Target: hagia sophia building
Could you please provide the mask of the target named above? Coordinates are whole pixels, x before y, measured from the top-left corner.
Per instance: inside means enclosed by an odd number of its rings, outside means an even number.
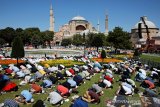
[[[60,45],[62,40],[65,38],[69,38],[76,34],[91,33],[99,33],[99,21],[97,24],[97,30],[96,28],[92,26],[92,24],[83,17],[81,16],[76,16],[71,19],[68,23],[63,25],[60,27],[58,32],[55,32],[54,27],[54,22],[55,22],[52,5],[50,7],[50,26],[49,30],[54,32],[53,45]],[[141,46],[145,44],[146,44],[147,37],[146,26],[148,27],[149,37],[150,35],[150,40],[152,41],[152,45],[154,45],[158,51],[159,49],[160,51],[160,31],[159,29],[152,21],[148,20],[147,16],[142,16],[144,17],[141,17],[139,22],[137,22],[131,30],[131,33],[130,33],[132,45],[135,48],[139,47],[137,46]],[[105,35],[108,35],[108,15],[106,15],[105,18]],[[142,38],[139,38],[139,23],[141,23],[141,32]]]
[[[53,11],[52,5],[51,4],[50,11],[50,26],[49,31],[53,31],[54,32],[53,45],[60,45],[62,40],[62,39],[67,38],[69,38],[76,34],[81,34],[82,36],[85,32],[85,34],[90,33],[97,33],[101,32],[99,30],[99,21],[97,25],[97,30],[96,28],[92,26],[92,24],[83,17],[81,16],[76,16],[71,19],[68,23],[63,25],[60,27],[58,32],[55,32],[54,27],[54,23],[55,21]],[[107,36],[108,32],[108,15],[106,15],[105,24],[105,30],[106,28],[105,33]]]

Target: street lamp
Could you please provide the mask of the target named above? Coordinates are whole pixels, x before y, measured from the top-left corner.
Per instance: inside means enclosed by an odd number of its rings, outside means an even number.
[[[82,36],[83,36],[83,40],[84,50],[84,57],[85,55],[85,46],[86,44],[85,39],[85,35],[88,35],[90,31],[91,30],[87,29],[83,31],[79,34]]]
[[[83,39],[84,51],[84,58],[85,56],[85,33],[83,33]]]
[[[85,58],[85,42],[82,43],[83,47],[84,55],[83,55]]]
[[[2,53],[5,58],[5,53],[6,53],[4,48],[2,51]]]

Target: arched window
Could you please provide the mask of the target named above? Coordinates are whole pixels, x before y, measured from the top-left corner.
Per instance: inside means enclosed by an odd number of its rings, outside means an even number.
[[[76,28],[76,30],[82,30],[82,31],[87,29],[83,26],[82,25],[78,25]]]

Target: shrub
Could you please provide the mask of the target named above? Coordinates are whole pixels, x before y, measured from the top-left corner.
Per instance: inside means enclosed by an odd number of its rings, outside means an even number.
[[[46,63],[47,64],[51,66],[56,66],[61,64],[65,66],[66,67],[70,67],[74,65],[82,65],[85,63],[83,62],[70,60],[57,59],[55,60],[41,61],[40,63],[43,67]]]
[[[10,59],[6,59],[4,60],[0,60],[0,64],[3,65],[16,64],[17,64],[17,60]],[[24,63],[24,61],[22,60],[18,60],[19,63]]]
[[[120,60],[112,58],[106,58],[102,60],[101,58],[92,58],[93,61],[102,62],[106,63],[113,62],[122,62],[122,60]]]
[[[101,55],[101,56],[102,59],[106,58],[106,54],[105,50],[102,50]]]

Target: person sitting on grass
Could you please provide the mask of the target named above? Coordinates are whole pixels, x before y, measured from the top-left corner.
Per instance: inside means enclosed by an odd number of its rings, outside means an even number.
[[[51,82],[52,80],[52,84],[56,84],[58,81],[58,80],[55,76],[51,75],[48,76],[48,77]]]
[[[37,84],[32,84],[30,90],[30,92],[34,94],[34,93],[38,94],[43,92],[41,91],[43,91],[41,86]]]
[[[111,68],[110,64],[103,64],[103,68],[104,70],[109,69]]]
[[[81,68],[77,65],[74,65],[72,68],[75,72],[76,75],[80,70],[79,68]]]
[[[13,73],[14,77],[12,78],[18,78],[16,79],[24,78],[25,77],[25,73],[21,70],[20,71],[15,73],[14,75]]]
[[[132,85],[131,85],[126,82],[122,82],[121,85],[124,86],[125,86],[131,89],[132,90],[134,90],[134,86],[133,88]]]
[[[151,89],[155,88],[155,87],[154,83],[148,80],[144,80],[140,85],[141,86],[144,88],[148,88]]]
[[[58,69],[58,67],[52,66],[53,67],[50,67],[47,69],[51,71],[51,73],[55,73]]]
[[[22,67],[22,69],[21,70],[25,73],[25,75],[29,75],[31,72],[28,68],[26,68],[26,65],[24,65],[24,68]],[[23,65],[22,65],[23,66]],[[21,66],[20,67],[21,67]]]
[[[75,73],[75,72],[73,68],[70,68],[69,71],[74,77]]]
[[[69,93],[76,93],[77,95],[78,92],[76,88],[78,87],[73,85],[72,84],[74,83],[71,84],[67,81],[64,82],[60,85],[62,85],[68,89],[69,91]]]
[[[110,81],[109,81],[105,79],[101,80],[100,79],[98,85],[103,88],[113,88],[113,87]]]
[[[93,68],[94,72],[94,73],[98,73],[102,70],[97,67],[95,67]]]
[[[103,78],[111,82],[112,84],[113,82],[113,77],[111,77],[108,75],[104,75],[104,77]]]
[[[13,71],[11,68],[6,68],[5,71],[6,76],[7,75],[11,75]]]
[[[129,76],[127,76],[123,74],[121,74],[120,77],[120,79],[115,82],[120,82],[118,81],[122,82],[125,82],[128,77]]]
[[[75,82],[73,79],[74,78],[69,78],[68,77],[67,82],[70,84],[71,88],[76,88],[77,86],[76,80]]]
[[[36,103],[34,103],[32,107],[46,107],[44,102],[41,100],[37,100]]]
[[[119,95],[132,95],[132,91],[131,88],[126,87],[128,86],[121,85],[118,90],[116,94]]]
[[[48,69],[49,68],[44,67],[44,71],[46,72],[46,75],[48,75],[52,73],[53,72]]]
[[[14,73],[17,72],[21,71],[20,70],[18,67],[12,64],[9,65],[11,69],[12,69]]]
[[[60,80],[65,78],[63,74],[62,73],[58,71],[56,74],[56,76],[58,79],[59,80]]]
[[[99,62],[95,61],[93,66],[94,68],[97,67],[101,70],[102,70],[102,67]]]
[[[29,64],[33,67],[30,68],[32,74],[33,73],[34,73],[38,71],[35,65],[33,64]]]
[[[43,83],[40,85],[44,88],[51,88],[52,84],[52,81],[51,81],[47,79],[43,80]]]
[[[125,85],[121,84],[119,87],[119,88],[116,93],[118,95],[133,95],[135,92],[137,94],[139,91],[138,87],[137,89],[136,87],[133,91],[133,89],[128,87]]]
[[[146,88],[143,93],[143,96],[150,97],[158,97],[158,95],[157,91],[152,89]]]
[[[52,92],[50,92],[48,98],[47,96],[47,100],[51,103],[49,104],[55,105],[59,105],[63,104],[63,98],[58,92],[54,91]]]
[[[127,78],[126,81],[128,84],[133,85],[131,86],[135,88],[136,86],[135,82],[131,79]]]
[[[65,87],[62,85],[58,85],[57,88],[57,90],[60,94],[62,96],[65,98],[70,96],[69,89]]]
[[[146,79],[146,75],[145,75],[140,71],[136,74],[135,79],[135,80],[141,82]]]
[[[89,103],[94,103],[99,104],[100,103],[100,99],[98,94],[95,92],[91,90],[89,90],[85,92],[82,98],[83,100]]]
[[[104,93],[101,87],[96,83],[92,85],[91,90],[95,90],[96,93],[100,96],[104,94]]]
[[[88,107],[88,102],[85,101],[81,98],[83,97],[79,97],[79,98],[74,99],[72,105],[71,103],[70,107]]]
[[[17,91],[18,91],[18,87],[16,83],[11,81],[7,81],[5,85],[2,89],[1,91],[4,92]]]
[[[90,80],[91,79],[91,75],[90,74],[87,70],[83,70],[82,72],[85,76],[86,81],[87,80]]]
[[[154,70],[153,69],[150,75],[151,78],[154,79],[158,79],[159,78],[159,74],[157,73],[159,73],[157,69]]]
[[[58,70],[62,70],[65,69],[65,66],[61,64],[59,65],[58,66]]]
[[[77,75],[80,75],[84,80],[86,77],[85,73],[80,71]]]
[[[36,82],[40,82],[39,81],[44,78],[44,74],[43,76],[39,71],[37,71],[34,73],[35,79],[36,77]]]
[[[35,80],[34,76],[27,75],[23,78],[25,79],[21,81],[20,84],[20,85],[24,85],[28,83],[34,83],[35,81]]]
[[[104,70],[105,73],[109,73],[112,74],[112,71],[109,69]]]
[[[0,74],[0,92],[3,88],[4,86],[5,88],[5,84],[6,85],[9,80],[10,82],[10,78],[6,75],[2,74]]]
[[[46,76],[47,75],[45,71],[43,70],[45,69],[42,69],[37,71],[44,76]]]
[[[82,77],[83,76],[77,75],[76,74],[73,78],[74,81],[76,82],[77,86],[82,85],[80,84],[85,82],[84,81]]]
[[[73,75],[69,70],[65,70],[65,72],[64,73],[66,77],[72,77]]]
[[[32,97],[32,94],[27,90],[23,90],[21,93],[21,95],[17,95],[15,96],[15,100],[19,103],[26,104],[30,104],[35,101],[34,100]]]
[[[94,69],[89,67],[89,69],[87,70],[90,74],[91,78],[94,74]]]

